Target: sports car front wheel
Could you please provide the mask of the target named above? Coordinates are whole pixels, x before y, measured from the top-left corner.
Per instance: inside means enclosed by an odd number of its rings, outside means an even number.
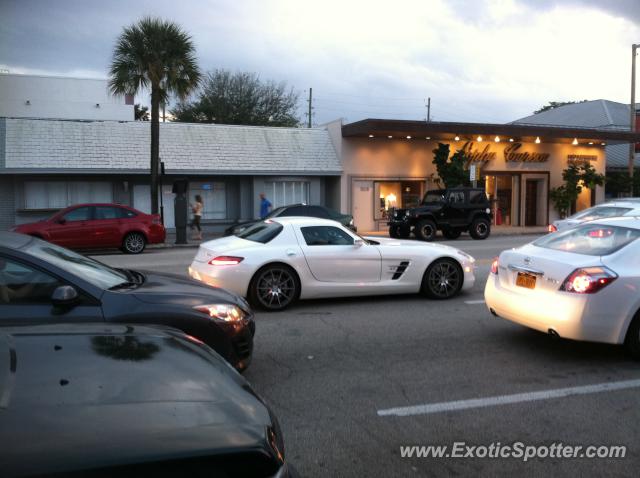
[[[428,297],[434,299],[447,299],[456,295],[462,287],[463,283],[463,271],[459,264],[453,259],[442,258],[434,261],[427,269],[423,278],[422,285],[422,293]]]
[[[299,280],[295,272],[289,266],[278,264],[266,266],[259,270],[253,278],[249,287],[249,296],[250,302],[255,306],[270,311],[282,310],[286,308],[298,298],[300,291],[300,285]]]

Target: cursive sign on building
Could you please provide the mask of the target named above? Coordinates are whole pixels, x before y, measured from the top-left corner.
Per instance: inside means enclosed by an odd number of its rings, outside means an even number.
[[[548,153],[531,152],[525,151],[518,151],[523,147],[522,143],[513,143],[506,146],[504,150],[504,157],[506,162],[544,162],[548,161],[550,154]]]
[[[480,162],[482,163],[486,163],[496,158],[496,152],[490,151],[490,147],[487,143],[483,149],[474,149],[474,142],[469,141],[465,143],[461,149],[464,153],[467,158],[467,165]]]

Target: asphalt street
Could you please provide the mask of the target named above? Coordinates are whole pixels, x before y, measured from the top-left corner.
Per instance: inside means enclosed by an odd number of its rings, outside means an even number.
[[[257,313],[254,361],[245,376],[273,407],[284,430],[288,458],[304,477],[479,476],[636,476],[640,460],[640,388],[626,385],[610,391],[608,384],[640,379],[640,364],[628,358],[620,347],[558,340],[492,316],[484,306],[482,293],[492,258],[501,251],[531,241],[533,236],[494,237],[484,241],[461,240],[446,241],[477,258],[477,283],[472,290],[449,301],[431,301],[416,295],[301,302],[283,313]],[[401,458],[400,447],[411,445],[453,445],[458,441],[468,446],[509,445],[519,441],[526,445],[624,445],[628,448],[624,459],[536,458],[525,462],[516,458]],[[95,257],[115,266],[185,274],[195,248],[150,251],[139,256],[109,255]],[[403,417],[388,411],[398,408],[412,414]]]

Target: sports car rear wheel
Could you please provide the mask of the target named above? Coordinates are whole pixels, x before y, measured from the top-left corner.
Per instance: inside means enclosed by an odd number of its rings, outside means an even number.
[[[253,278],[249,287],[249,298],[253,305],[269,311],[283,310],[298,298],[300,291],[300,285],[299,280],[295,272],[290,267],[283,264],[275,264],[266,266],[258,271]]]
[[[434,261],[427,269],[423,278],[422,285],[422,293],[428,297],[434,299],[447,299],[456,295],[461,289],[463,282],[463,273],[462,269],[458,263],[452,259],[442,258]]]

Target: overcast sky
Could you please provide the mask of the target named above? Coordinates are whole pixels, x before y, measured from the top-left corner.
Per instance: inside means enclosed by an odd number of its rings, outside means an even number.
[[[300,111],[302,120],[309,86],[314,90],[314,123],[319,124],[342,116],[348,122],[370,117],[381,118],[425,119],[427,97],[431,97],[431,118],[436,121],[508,122],[528,115],[549,101],[608,99],[628,103],[630,95],[631,45],[640,42],[640,0],[315,0],[0,0],[0,68],[15,73],[34,73],[106,78],[114,43],[123,28],[147,14],[176,21],[193,36],[202,70],[220,68],[256,72],[263,78],[286,82],[301,93]]]

